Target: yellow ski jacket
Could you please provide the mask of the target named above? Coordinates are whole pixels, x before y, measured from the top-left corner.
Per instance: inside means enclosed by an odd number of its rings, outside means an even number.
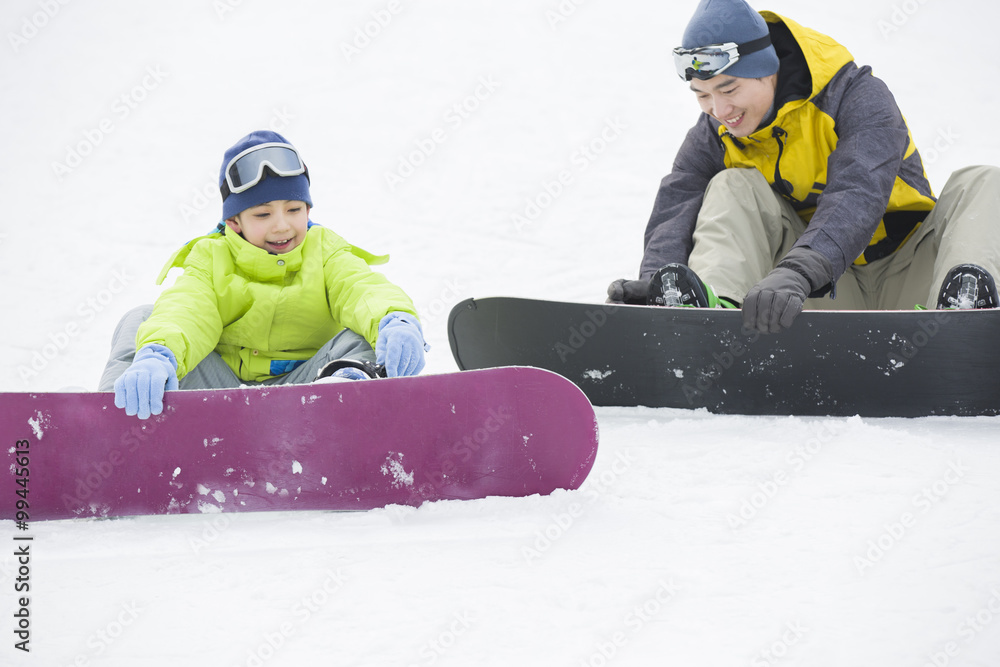
[[[639,274],[647,278],[666,263],[688,261],[695,224],[709,180],[725,168],[758,168],[776,192],[790,202],[808,226],[796,245],[810,247],[830,260],[836,280],[851,263],[864,264],[885,257],[900,247],[912,234],[936,203],[909,129],[886,85],[871,73],[871,67],[857,67],[849,51],[831,38],[771,12],[762,12],[781,63],[773,115],[749,137],[737,138],[728,133],[724,125],[704,113],[688,134],[675,159],[672,172],[663,179],[645,234],[645,251]]]

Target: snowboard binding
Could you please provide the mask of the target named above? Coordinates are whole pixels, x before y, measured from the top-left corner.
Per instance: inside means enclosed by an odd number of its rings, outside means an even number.
[[[355,369],[370,379],[381,378],[387,377],[385,367],[371,362],[352,359],[341,358],[331,361],[321,368],[318,373],[316,379],[320,379],[332,376],[338,371],[342,369]],[[359,375],[355,374],[351,374],[346,376],[355,379],[364,379]]]
[[[677,263],[672,263],[666,265],[655,273],[650,282],[647,305],[674,307],[680,306],[708,308],[713,307],[705,285],[691,269],[685,265]]]
[[[951,269],[943,282],[938,298],[936,309],[969,309],[996,308],[1000,305],[1000,301],[994,279],[988,271],[982,267],[975,264],[960,264]]]

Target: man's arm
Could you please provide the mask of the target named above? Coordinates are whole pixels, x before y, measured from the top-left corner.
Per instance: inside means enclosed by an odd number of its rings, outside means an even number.
[[[885,213],[904,158],[914,151],[906,125],[891,93],[882,81],[871,75],[869,67],[853,70],[844,68],[814,102],[819,108],[834,118],[838,145],[828,158],[828,181],[807,229],[795,245],[812,248],[830,261],[835,281],[864,252]]]
[[[647,279],[666,264],[673,262],[686,263],[693,247],[693,236],[695,225],[709,180],[725,168],[723,159],[724,151],[715,127],[707,115],[702,114],[695,126],[689,131],[674,161],[672,172],[662,180],[645,233],[644,242],[644,254],[640,268],[640,277]]]

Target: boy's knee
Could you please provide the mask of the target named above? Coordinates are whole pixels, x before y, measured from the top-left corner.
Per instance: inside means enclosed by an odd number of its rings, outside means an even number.
[[[137,331],[138,327],[149,318],[153,310],[153,304],[145,304],[132,308],[123,315],[115,329],[112,338],[113,344],[121,335],[123,330]]]
[[[135,307],[129,310],[127,314],[135,314],[136,316],[140,316],[144,319],[147,319],[151,315],[154,308],[154,304],[144,304]]]
[[[364,337],[349,329],[344,329],[333,338],[320,350],[321,354],[325,353],[330,359],[345,357],[358,358],[365,358],[369,356],[374,360],[374,351],[372,347]]]
[[[154,307],[153,304],[142,304],[131,309],[124,314],[120,321],[122,323],[136,322],[140,324],[146,321],[151,316]]]

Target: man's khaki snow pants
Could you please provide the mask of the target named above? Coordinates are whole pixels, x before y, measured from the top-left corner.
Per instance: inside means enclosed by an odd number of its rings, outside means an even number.
[[[1000,282],[1000,167],[978,166],[959,170],[950,177],[932,211],[914,233],[895,253],[865,265],[850,265],[836,283],[836,298],[806,299],[805,309],[842,310],[911,310],[918,304],[933,308],[937,302],[937,294],[950,268],[962,263],[979,264]],[[696,225],[689,265],[717,294],[741,303],[749,290],[775,267],[806,229],[793,207],[772,190],[762,174],[756,169],[727,169],[710,181]]]

